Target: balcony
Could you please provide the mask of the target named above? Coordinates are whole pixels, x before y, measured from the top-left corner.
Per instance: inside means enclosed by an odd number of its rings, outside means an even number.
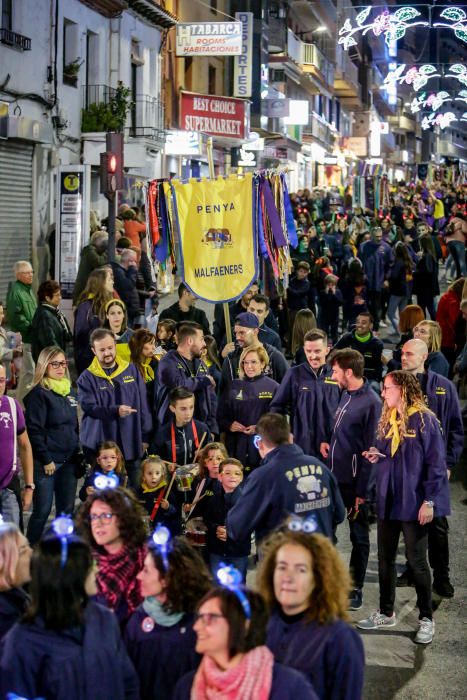
[[[164,105],[160,99],[146,95],[137,95],[129,115],[130,125],[126,127],[125,132],[132,138],[142,138],[161,142],[165,142],[164,115]]]
[[[16,48],[20,50],[25,51],[31,50],[31,39],[22,35],[5,28],[1,28],[0,31],[0,43]]]
[[[401,114],[393,116],[389,116],[388,120],[390,125],[391,129],[400,132],[416,132],[416,122],[415,118],[411,117]]]
[[[287,27],[284,19],[280,18],[270,17],[268,25],[269,30],[268,41],[268,50],[269,54],[275,54],[282,53],[286,50],[287,42]]]
[[[335,136],[328,124],[316,114],[312,112],[309,119],[308,125],[303,127],[303,133],[304,137],[311,136],[318,141],[325,147],[329,148],[333,146],[335,138]]]
[[[297,64],[302,64],[302,41],[288,28],[287,35],[287,55]]]
[[[102,15],[109,18],[119,15],[124,10],[128,8],[128,2],[121,0],[80,0],[81,3]]]
[[[344,99],[347,105],[352,99],[357,106],[360,101],[361,89],[358,72],[358,68],[349,57],[348,53],[343,50],[341,46],[336,46],[336,67],[334,77],[334,89],[336,96]]]
[[[301,48],[301,62],[304,72],[312,75],[317,78],[328,86],[333,86],[334,82],[334,66],[324,55],[315,44],[309,43],[302,43]]]

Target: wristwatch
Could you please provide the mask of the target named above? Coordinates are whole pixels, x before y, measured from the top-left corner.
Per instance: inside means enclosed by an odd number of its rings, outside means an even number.
[[[35,490],[35,484],[33,483],[29,484],[25,484],[24,487],[25,489],[29,489],[33,491]]]
[[[431,500],[424,500],[423,503],[429,507],[432,508],[434,508],[434,502]]]

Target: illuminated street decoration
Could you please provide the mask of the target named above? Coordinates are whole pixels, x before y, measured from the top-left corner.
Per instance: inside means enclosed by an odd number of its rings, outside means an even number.
[[[433,23],[433,27],[453,29],[455,37],[467,43],[467,13],[461,7],[447,7],[440,12],[440,17],[448,21],[446,22],[440,22],[438,21]]]
[[[376,37],[383,34],[387,45],[404,37],[408,28],[416,26],[429,26],[429,22],[425,20],[415,20],[422,15],[415,7],[403,7],[399,8],[392,14],[387,10],[385,10],[373,19],[367,22],[368,19],[373,10],[373,6],[367,6],[355,17],[356,25],[355,27],[348,17],[343,26],[339,31],[339,38],[338,43],[343,45],[343,49],[347,50],[352,46],[357,44],[357,40],[353,36],[361,32],[362,36],[366,35],[371,30]]]
[[[462,90],[456,95],[446,91],[442,91],[428,95],[424,92],[414,98],[410,105],[411,113],[417,113],[423,108],[428,108],[433,112],[437,111],[447,102],[460,101],[467,102],[467,90]]]
[[[459,120],[453,112],[439,113],[432,112],[428,115],[422,119],[421,126],[422,129],[425,130],[435,126],[438,126],[442,130],[450,126],[451,123]],[[464,117],[467,113],[464,113]],[[460,118],[463,120],[463,117]]]
[[[383,88],[390,86],[396,83],[402,84],[405,83],[412,86],[415,91],[425,87],[431,78],[442,77],[435,66],[431,64],[423,64],[419,66],[413,66],[406,71],[406,64],[400,64],[396,69],[389,72],[386,77],[383,83]]]
[[[449,70],[445,74],[445,78],[451,78],[456,79],[463,84],[467,86],[467,67],[462,64],[454,64],[449,67]]]

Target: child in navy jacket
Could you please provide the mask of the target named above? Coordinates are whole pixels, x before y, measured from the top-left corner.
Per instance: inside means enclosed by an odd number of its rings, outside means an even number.
[[[207,545],[209,556],[209,563],[214,577],[221,564],[231,564],[241,572],[243,581],[246,581],[248,558],[251,548],[250,535],[234,540],[227,535],[226,524],[227,514],[231,508],[241,497],[241,490],[240,485],[243,480],[243,466],[239,460],[232,458],[228,458],[219,463],[219,478],[222,488],[214,492],[211,498],[205,500],[202,509],[204,521],[207,527]]]
[[[96,464],[86,476],[83,484],[79,492],[79,499],[84,502],[89,494],[90,496],[95,490],[94,481],[99,474],[106,476],[117,475],[120,486],[125,486],[127,480],[123,455],[117,444],[112,441],[105,441],[99,445],[96,460]]]
[[[159,524],[164,525],[169,528],[172,534],[178,533],[181,528],[181,511],[179,511],[179,517],[177,517],[177,508],[172,495],[170,500],[166,499],[166,494],[170,481],[167,467],[158,456],[151,456],[142,462],[141,471],[141,479],[140,486],[137,491],[137,497],[149,516],[149,524],[151,531]]]

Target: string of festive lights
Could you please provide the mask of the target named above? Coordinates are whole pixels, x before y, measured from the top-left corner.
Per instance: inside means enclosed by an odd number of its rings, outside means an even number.
[[[467,112],[466,110],[459,119],[453,112],[437,113],[433,112],[423,118],[421,122],[421,127],[424,131],[434,126],[438,126],[442,130],[450,126],[451,123],[457,121],[467,122]]]
[[[386,8],[376,16],[372,15],[373,11],[379,9],[371,5],[363,8],[355,17],[355,24],[347,17],[339,32],[338,42],[346,50],[358,43],[355,36],[360,33],[363,37],[370,31],[376,36],[384,34],[385,41],[388,46],[392,43],[404,37],[408,29],[418,26],[449,29],[453,30],[454,36],[467,44],[467,14],[462,8],[446,6],[439,13],[437,21],[432,21],[432,13],[440,8],[427,5],[417,5],[417,7],[425,7],[430,20],[423,18],[422,13],[414,6],[400,7],[392,13]]]
[[[454,95],[446,91],[441,91],[434,93],[428,94],[424,92],[413,99],[410,105],[411,112],[415,114],[425,108],[430,108],[433,112],[437,112],[446,102],[461,101],[465,102],[467,105],[467,90],[461,90],[458,94]]]
[[[415,92],[425,87],[432,78],[443,78],[456,80],[463,85],[467,86],[467,67],[462,64],[452,64],[447,69],[442,72],[435,65],[426,63],[408,68],[406,64],[400,64],[393,70],[389,71],[382,85],[382,90],[391,87],[396,83],[401,84],[405,83],[412,86]]]

